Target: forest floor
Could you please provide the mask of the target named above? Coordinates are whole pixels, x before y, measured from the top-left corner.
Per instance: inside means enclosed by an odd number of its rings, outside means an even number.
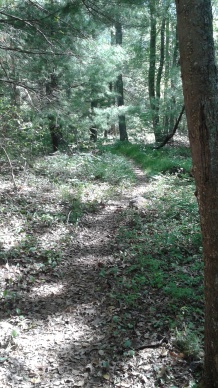
[[[78,198],[73,198],[75,205],[71,208],[68,194],[63,188],[61,197],[55,181],[51,182],[49,176],[43,173],[43,169],[14,165],[16,189],[11,181],[10,168],[6,162],[2,162],[0,183],[1,227],[0,285],[1,289],[0,310],[0,384],[1,388],[58,387],[105,387],[129,387],[134,388],[147,387],[195,387],[196,370],[202,362],[188,358],[175,346],[172,333],[167,320],[160,326],[158,322],[166,308],[168,300],[158,287],[148,287],[141,298],[129,304],[113,296],[119,293],[119,279],[125,280],[125,260],[121,257],[125,247],[119,237],[120,231],[133,228],[131,215],[135,213],[146,221],[149,211],[154,217],[154,209],[147,210],[144,196],[149,190],[150,183],[145,174],[138,167],[131,165],[136,178],[133,184],[111,190],[107,187],[107,196],[104,198],[105,183],[94,182],[95,190],[99,190],[98,198],[91,202],[92,190],[82,194],[86,197],[86,205],[81,206]],[[74,218],[73,212],[79,212],[78,217]],[[59,180],[64,171],[60,171]]]

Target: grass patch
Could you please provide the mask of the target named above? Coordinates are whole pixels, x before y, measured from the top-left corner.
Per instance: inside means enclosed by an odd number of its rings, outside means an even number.
[[[128,142],[118,142],[110,146],[106,146],[106,149],[113,153],[126,156],[134,161],[148,174],[152,176],[161,173],[176,173],[189,174],[191,167],[191,162],[190,149],[186,147],[182,146],[178,147],[165,147],[159,150],[154,149],[148,145],[132,144]]]
[[[131,274],[130,279],[135,288],[138,283],[138,291],[141,292],[141,285],[144,284],[160,289],[171,297],[173,303],[180,301],[195,304],[195,301],[201,300],[203,295],[202,285],[203,283],[202,277],[201,238],[197,205],[193,193],[195,188],[185,178],[181,181],[178,177],[172,176],[160,176],[151,184],[150,191],[146,197],[152,200],[152,204],[148,210],[146,216],[142,218],[138,212],[131,211],[127,211],[126,218],[126,224],[124,228],[120,230],[118,237],[118,241],[123,250],[123,261],[127,256],[129,264],[126,270],[127,274]],[[137,271],[137,275],[132,276],[132,272]],[[126,249],[129,253],[125,256]]]
[[[79,183],[91,182],[95,181],[106,182],[112,185],[116,185],[126,180],[132,182],[134,179],[134,174],[130,163],[121,155],[116,155],[110,152],[98,153],[94,155],[91,151],[86,153],[80,153],[69,156],[65,154],[59,154],[40,159],[35,164],[35,168],[36,172],[41,173],[54,182],[68,182],[76,185]]]
[[[135,179],[135,176],[130,162],[123,155],[116,155],[109,152],[102,153],[98,150],[97,153],[90,152],[82,153],[77,153],[71,156],[59,153],[36,160],[34,167],[36,174],[48,180],[49,184],[53,186],[56,196],[64,207],[64,217],[60,213],[59,217],[62,217],[65,223],[77,223],[84,213],[93,213],[97,211],[99,202],[104,202],[120,194],[122,190],[132,185]]]

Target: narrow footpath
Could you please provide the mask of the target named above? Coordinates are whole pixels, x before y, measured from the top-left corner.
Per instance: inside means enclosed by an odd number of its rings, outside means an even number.
[[[111,296],[113,285],[104,275],[104,268],[113,266],[120,248],[117,243],[116,234],[121,225],[125,225],[125,214],[132,208],[144,208],[143,197],[147,183],[147,178],[140,169],[135,168],[136,178],[135,187],[124,191],[121,197],[100,204],[96,212],[84,214],[76,227],[67,224],[69,238],[62,243],[62,258],[52,270],[31,265],[21,258],[14,267],[10,261],[1,265],[1,285],[12,284],[15,296],[1,302],[0,309],[1,318],[0,327],[0,387],[5,388],[59,387],[64,388],[95,388],[99,387],[106,388],[115,387],[146,388],[163,387],[161,378],[167,373],[166,359],[168,352],[166,338],[155,338],[143,324],[146,319],[146,310],[141,315],[141,320],[134,334],[136,339],[143,334],[144,338],[143,344],[135,342],[134,352],[124,352],[121,342],[129,340],[121,330],[121,337],[115,335],[117,317],[119,313],[118,307]],[[179,364],[175,364],[174,371],[176,375],[189,374],[182,359]],[[20,201],[26,196],[20,192]],[[39,237],[42,230],[37,231]],[[37,256],[37,252],[33,251],[33,255]],[[14,194],[8,191],[8,196]]]

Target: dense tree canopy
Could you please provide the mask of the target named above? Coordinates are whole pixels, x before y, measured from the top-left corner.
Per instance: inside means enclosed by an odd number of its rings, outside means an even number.
[[[97,127],[100,137],[112,127],[118,126],[118,118],[125,117],[127,133],[144,138],[148,133],[154,131],[156,139],[162,140],[170,130],[182,106],[181,84],[179,74],[175,8],[172,1],[158,3],[151,18],[152,9],[148,3],[123,1],[110,3],[103,1],[72,1],[12,2],[2,1],[1,6],[1,29],[2,33],[1,86],[4,101],[20,108],[27,122],[29,116],[46,125],[49,112],[60,118],[65,124],[63,129],[66,140],[72,142],[75,136],[81,139],[90,135],[88,129],[92,125]],[[122,27],[122,45],[116,44],[115,33],[118,17]],[[123,78],[123,96],[121,101],[119,76]],[[155,24],[155,32],[150,24],[151,19]],[[95,107],[91,107],[93,100]]]

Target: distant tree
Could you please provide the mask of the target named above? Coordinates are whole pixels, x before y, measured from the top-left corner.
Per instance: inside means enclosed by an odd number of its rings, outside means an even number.
[[[160,144],[169,132],[172,130],[179,108],[175,106],[176,99],[175,98],[176,86],[177,80],[175,74],[178,74],[178,67],[176,67],[176,63],[178,48],[176,36],[176,29],[173,23],[175,18],[175,14],[171,0],[164,0],[160,1],[154,0],[149,0],[148,5],[150,17],[150,30],[149,53],[148,85],[150,105],[155,141]]]
[[[122,73],[119,73],[117,79],[116,86],[117,96],[117,100],[118,108],[122,108],[124,105],[124,97],[123,82],[123,78]],[[128,140],[128,138],[126,126],[126,121],[125,114],[119,111],[118,117],[119,121],[119,126],[120,140],[123,141]],[[118,19],[115,24],[115,34],[116,44],[122,46],[122,25],[121,23]]]

